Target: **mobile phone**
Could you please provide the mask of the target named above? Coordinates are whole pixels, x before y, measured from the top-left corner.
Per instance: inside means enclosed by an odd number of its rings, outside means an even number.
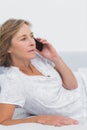
[[[36,48],[40,51],[44,50],[43,49],[43,43],[40,42],[34,38],[34,39],[36,43]]]

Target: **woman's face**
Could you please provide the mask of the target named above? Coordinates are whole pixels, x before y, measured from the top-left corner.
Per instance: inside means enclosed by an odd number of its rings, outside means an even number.
[[[36,46],[35,42],[33,38],[33,34],[30,29],[28,25],[24,24],[14,36],[12,39],[11,44],[11,45],[8,50],[8,53],[10,53],[12,60],[17,60],[15,59],[19,60],[17,59],[24,60],[30,60],[35,57],[36,53],[35,54],[36,50]]]

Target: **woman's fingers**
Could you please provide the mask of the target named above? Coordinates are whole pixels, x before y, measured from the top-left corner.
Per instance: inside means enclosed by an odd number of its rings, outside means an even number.
[[[48,44],[48,41],[45,39],[40,38],[36,38],[38,41],[43,43],[44,44]]]
[[[47,115],[49,116],[39,116],[38,124],[39,123],[47,125],[59,126],[70,125],[74,125],[78,124],[78,121],[71,118],[60,116],[53,116]]]
[[[79,123],[78,121],[70,118],[65,117],[67,118],[60,120],[60,123],[63,125],[71,125],[75,124],[75,125]]]

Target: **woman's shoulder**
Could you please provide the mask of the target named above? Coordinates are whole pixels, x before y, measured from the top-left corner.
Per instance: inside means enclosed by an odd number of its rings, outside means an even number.
[[[15,67],[11,66],[12,67],[2,67],[0,75],[0,79],[2,79],[2,80],[6,78],[6,77],[9,78],[13,78],[16,74],[17,76],[17,69],[19,68]]]
[[[0,75],[0,87],[5,86],[3,87],[7,86],[5,87],[10,86],[8,87],[13,86],[17,84],[21,84],[21,80],[17,69],[19,68],[13,67],[4,67],[2,73]]]

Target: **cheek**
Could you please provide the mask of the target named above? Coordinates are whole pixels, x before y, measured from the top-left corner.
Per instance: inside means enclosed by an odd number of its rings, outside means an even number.
[[[20,48],[16,48],[15,52],[22,54],[24,54],[26,52],[26,48],[21,46]]]
[[[23,54],[26,50],[27,49],[23,46],[15,45],[17,46],[12,47],[11,49],[11,53],[14,54],[19,54],[19,53]]]

